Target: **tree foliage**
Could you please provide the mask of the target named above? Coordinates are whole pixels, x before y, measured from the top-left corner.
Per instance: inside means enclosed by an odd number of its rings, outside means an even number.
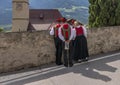
[[[92,27],[96,27],[109,26],[113,26],[120,25],[120,0],[89,0],[90,4],[89,9],[89,15],[90,13],[89,18],[89,26]]]
[[[1,26],[0,28],[0,32],[3,32],[4,30]]]

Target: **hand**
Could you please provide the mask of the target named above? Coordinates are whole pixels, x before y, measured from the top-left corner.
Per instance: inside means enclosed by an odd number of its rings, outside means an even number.
[[[66,40],[66,42],[70,42],[70,40]]]

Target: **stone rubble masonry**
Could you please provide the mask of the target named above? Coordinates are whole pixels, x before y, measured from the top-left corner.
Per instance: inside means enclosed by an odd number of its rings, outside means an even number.
[[[0,33],[0,73],[5,72],[14,71],[28,68],[33,67],[39,66],[52,63],[55,62],[55,50],[53,36],[50,36],[48,31],[40,31],[36,32],[22,32],[4,33]],[[89,54],[92,55],[96,54],[109,52],[113,51],[120,50],[120,26],[116,26],[114,27],[106,27],[95,29],[89,29],[88,31],[88,35],[87,39],[88,43]]]

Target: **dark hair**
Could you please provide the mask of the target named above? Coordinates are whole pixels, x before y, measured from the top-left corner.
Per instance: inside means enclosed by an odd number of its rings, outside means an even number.
[[[64,17],[62,17],[61,20],[61,22],[66,22],[68,20]]]
[[[60,23],[61,22],[61,18],[57,18],[59,19],[56,19],[56,22]]]
[[[68,23],[72,25],[73,24],[75,24],[73,23],[77,20],[73,19],[68,19],[67,22]]]

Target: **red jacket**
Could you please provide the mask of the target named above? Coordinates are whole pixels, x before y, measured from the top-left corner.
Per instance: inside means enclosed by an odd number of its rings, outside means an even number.
[[[84,33],[83,28],[82,27],[76,28],[78,27],[75,28],[76,32],[76,36],[83,35]]]
[[[69,40],[69,39],[71,32],[70,26],[66,23],[64,25],[63,23],[62,31],[62,35],[63,35],[65,40]]]
[[[54,33],[55,37],[58,37],[58,29],[62,26],[60,24],[56,24],[54,28]]]

